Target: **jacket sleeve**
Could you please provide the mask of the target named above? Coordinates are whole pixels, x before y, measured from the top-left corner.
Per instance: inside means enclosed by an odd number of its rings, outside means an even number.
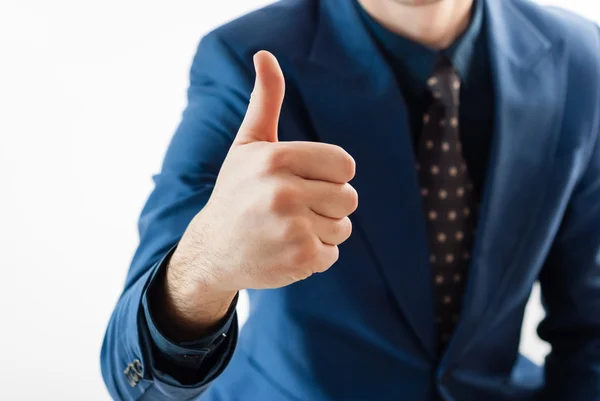
[[[222,328],[222,332],[194,343],[175,344],[162,336],[153,321],[147,298],[148,290],[156,280],[161,280],[162,267],[171,250],[175,247],[190,221],[206,204],[214,186],[219,170],[246,111],[254,73],[248,63],[244,63],[214,31],[202,39],[192,64],[188,94],[188,103],[179,126],[166,153],[160,173],[154,177],[155,186],[141,214],[139,221],[140,243],[130,266],[123,291],[117,303],[107,328],[101,353],[101,366],[103,378],[112,397],[116,400],[192,400],[202,393],[213,379],[225,369],[233,351],[237,337],[237,323],[233,311]]]
[[[546,359],[545,370],[545,387],[542,398],[545,401],[560,401],[567,400],[590,401],[600,400],[600,144],[597,133],[600,129],[600,119],[598,114],[595,118],[596,136],[590,141],[587,165],[572,195],[566,214],[540,277],[543,304],[546,310],[546,317],[542,322],[538,330],[540,337],[550,343],[552,350]]]

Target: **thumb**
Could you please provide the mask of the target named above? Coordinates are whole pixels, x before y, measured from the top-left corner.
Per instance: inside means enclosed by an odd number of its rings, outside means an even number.
[[[251,95],[249,105],[243,122],[234,142],[237,145],[260,141],[277,142],[277,136],[278,122],[285,91],[285,83],[283,73],[276,58],[270,53],[264,50],[255,54],[254,59],[254,64],[256,72],[255,86]]]

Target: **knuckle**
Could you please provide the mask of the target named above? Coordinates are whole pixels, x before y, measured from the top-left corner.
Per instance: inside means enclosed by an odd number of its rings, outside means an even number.
[[[335,238],[335,242],[339,243],[344,241],[347,237],[349,235],[349,231],[351,231],[351,227],[349,224],[349,219],[346,217],[332,222],[331,227],[331,233],[333,238]]]
[[[327,258],[323,258],[323,259],[315,272],[322,273],[328,270],[338,261],[339,257],[339,250],[338,246],[331,246],[330,251]]]
[[[330,225],[330,231],[332,236],[337,239],[342,236],[343,236],[343,231],[344,229],[342,219],[338,220],[334,220]]]
[[[333,247],[332,256],[329,267],[333,266],[339,259],[340,254],[339,252],[339,248],[340,247],[337,246]]]
[[[294,202],[297,197],[297,190],[290,185],[282,184],[278,184],[275,188],[272,193],[271,200],[271,209],[277,212],[284,212],[290,209]]]
[[[342,219],[339,225],[339,235],[341,239],[341,243],[347,240],[350,236],[352,232],[352,224],[351,220],[347,217],[343,219]]]
[[[267,154],[265,164],[265,171],[268,173],[274,173],[279,171],[283,169],[287,165],[289,158],[289,153],[285,147],[281,146],[272,146],[270,150]]]
[[[355,188],[353,187],[349,184],[345,184],[345,189],[346,189],[349,212],[349,214],[354,212],[358,207],[358,194]]]
[[[302,238],[308,234],[310,228],[307,220],[301,217],[294,217],[296,218],[291,218],[286,221],[285,226],[283,233],[285,239],[292,240],[297,240]]]
[[[343,152],[341,157],[342,171],[347,182],[354,178],[356,171],[356,164],[354,158],[344,150],[340,148],[341,152]]]
[[[300,268],[305,267],[312,267],[317,259],[319,252],[319,246],[315,239],[311,239],[303,241],[297,245],[291,254],[292,260],[293,265]]]

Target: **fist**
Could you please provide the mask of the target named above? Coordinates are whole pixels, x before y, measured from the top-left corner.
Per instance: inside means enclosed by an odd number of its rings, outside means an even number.
[[[170,268],[176,277],[189,283],[202,283],[202,289],[223,293],[247,289],[279,288],[327,270],[335,263],[339,255],[338,245],[350,238],[352,227],[349,216],[358,206],[358,194],[349,182],[355,175],[355,163],[352,157],[338,146],[311,142],[277,142],[278,123],[285,90],[284,76],[275,57],[264,50],[255,55],[256,82],[244,120],[223,164],[209,201],[188,227],[171,261]]]

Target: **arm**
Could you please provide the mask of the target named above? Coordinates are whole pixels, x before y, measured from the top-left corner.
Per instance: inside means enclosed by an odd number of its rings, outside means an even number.
[[[221,165],[246,110],[251,84],[249,73],[221,41],[214,34],[202,39],[192,66],[188,94],[188,104],[179,127],[166,154],[161,173],[154,177],[155,188],[148,200],[139,220],[140,244],[130,267],[123,292],[117,304],[107,329],[101,355],[102,374],[110,393],[115,400],[133,400],[142,399],[181,400],[192,399],[202,392],[207,383],[222,371],[234,348],[237,329],[234,312],[212,333],[197,338],[203,341],[180,344],[167,339],[161,332],[160,317],[152,316],[154,311],[160,312],[161,308],[152,308],[150,296],[155,297],[156,289],[162,286],[170,249],[177,244],[189,223],[208,201]],[[140,372],[143,378],[136,383],[135,374]],[[220,331],[226,332],[226,338],[220,335]]]
[[[339,257],[338,245],[347,240],[353,230],[348,216],[357,208],[358,195],[349,183],[355,172],[355,161],[342,149],[333,145],[305,142],[278,142],[278,123],[285,92],[283,72],[273,54],[261,51],[254,56],[256,77],[251,99],[242,94],[250,92],[249,73],[214,34],[203,39],[193,66],[188,106],[181,125],[171,144],[155,189],[144,210],[140,222],[141,244],[132,263],[123,293],[110,321],[102,351],[102,370],[108,389],[116,400],[194,400],[212,379],[224,369],[229,358],[209,356],[219,345],[215,343],[200,351],[201,369],[186,375],[185,383],[169,381],[173,363],[183,369],[190,366],[179,359],[199,350],[161,340],[151,311],[160,309],[167,313],[154,314],[167,332],[185,338],[192,333],[205,334],[209,327],[217,327],[236,293],[243,289],[280,288],[330,268]],[[176,242],[177,246],[168,261],[157,262]],[[145,302],[149,287],[158,291],[150,291],[149,302]]]
[[[572,195],[567,213],[549,256],[540,276],[543,300],[547,315],[538,330],[540,337],[551,344],[552,350],[546,360],[545,373],[546,381],[542,399],[548,401],[576,400],[581,401],[600,400],[600,144],[596,137],[590,147],[590,159],[578,185]]]

